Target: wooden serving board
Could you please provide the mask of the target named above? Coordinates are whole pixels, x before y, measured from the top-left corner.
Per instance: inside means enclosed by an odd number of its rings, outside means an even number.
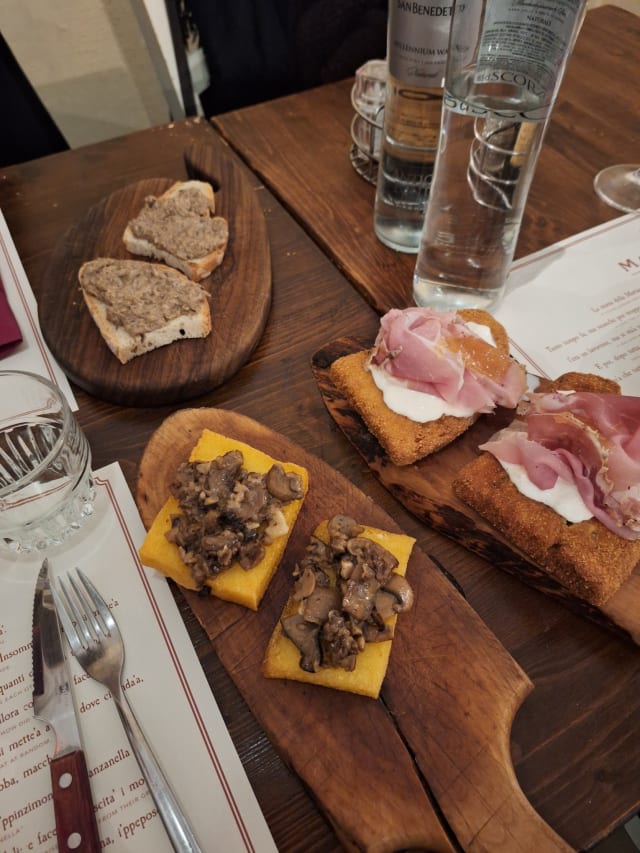
[[[313,356],[312,368],[325,404],[334,420],[365,460],[383,485],[415,516],[489,561],[499,568],[505,570],[539,590],[560,600],[575,611],[640,645],[640,566],[609,601],[598,608],[578,598],[538,567],[453,493],[452,484],[460,469],[479,454],[478,446],[511,420],[514,414],[505,410],[482,417],[463,435],[446,448],[412,465],[398,466],[392,463],[376,439],[369,432],[358,414],[331,381],[329,371],[331,364],[338,358],[371,345],[361,341],[345,338],[328,344]]]
[[[165,500],[178,463],[186,459],[204,427],[244,441],[282,461],[292,461],[309,469],[310,488],[280,567],[257,612],[185,591],[188,601],[221,660],[274,745],[309,788],[348,849],[386,852],[409,848],[436,851],[453,850],[432,804],[433,797],[462,848],[477,851],[569,850],[567,846],[534,811],[517,784],[510,757],[510,728],[515,715],[533,684],[454,587],[422,552],[414,547],[407,574],[417,596],[413,609],[399,618],[390,661],[380,701],[297,682],[265,679],[260,672],[264,651],[289,593],[293,568],[318,522],[335,514],[347,512],[363,523],[400,533],[398,526],[385,512],[336,471],[291,442],[249,418],[222,409],[185,409],[169,417],[150,439],[140,463],[136,499],[144,524],[148,527]]]
[[[216,212],[229,221],[229,242],[222,265],[200,283],[210,295],[212,330],[207,338],[179,341],[138,357],[123,366],[105,344],[84,303],[77,280],[78,270],[82,263],[96,257],[135,258],[123,246],[122,235],[127,222],[139,212],[146,196],[160,194],[179,178],[144,179],[113,193],[88,210],[84,217],[70,228],[56,247],[39,297],[39,317],[45,340],[67,374],[79,386],[93,395],[117,404],[137,406],[162,405],[186,400],[211,390],[230,378],[248,359],[262,336],[271,304],[271,259],[265,220],[254,191],[239,167],[221,146],[211,146],[209,158],[216,180]]]

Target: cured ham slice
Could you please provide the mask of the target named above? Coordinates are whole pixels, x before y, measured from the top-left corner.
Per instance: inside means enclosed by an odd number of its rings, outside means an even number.
[[[483,339],[455,312],[438,312],[422,308],[399,310],[394,308],[382,317],[371,361],[403,382],[407,388],[440,397],[449,404],[464,406],[477,413],[492,412],[497,405],[512,408],[516,406],[526,387],[524,368],[503,352]]]
[[[619,536],[628,539],[640,539],[640,398],[610,394],[574,392],[568,393],[531,394],[523,412],[523,420],[518,419],[480,447],[503,462],[521,465],[532,483],[541,490],[553,488],[559,478],[573,483],[585,504],[596,519]]]

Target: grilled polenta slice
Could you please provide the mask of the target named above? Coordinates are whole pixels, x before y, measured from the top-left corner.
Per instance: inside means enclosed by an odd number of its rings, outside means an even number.
[[[262,669],[264,677],[293,680],[355,693],[374,698],[378,697],[387,669],[393,640],[366,643],[364,650],[358,654],[355,669],[348,671],[340,667],[322,667],[315,672],[310,672],[300,667],[301,655],[299,648],[284,634],[281,621],[297,612],[299,604],[291,595],[268,643]],[[363,525],[360,537],[373,540],[392,554],[399,562],[393,571],[404,578],[415,539],[406,535],[393,533]],[[324,521],[314,530],[314,535],[324,543],[329,543],[328,522]],[[384,621],[392,630],[398,617],[394,614]]]
[[[298,474],[302,480],[303,498],[283,504],[282,511],[289,530],[266,546],[264,556],[253,568],[246,570],[236,562],[205,582],[216,597],[256,610],[279,564],[308,489],[308,473],[305,469],[292,463],[279,462],[285,472]],[[180,508],[176,498],[170,497],[155,518],[139,551],[140,558],[144,565],[156,569],[187,589],[198,589],[191,572],[180,557],[178,546],[167,540],[166,533],[171,529],[171,517],[180,513]],[[205,429],[190,455],[189,461],[209,461],[235,450],[243,454],[243,466],[247,471],[266,474],[277,461],[270,456],[244,443]]]

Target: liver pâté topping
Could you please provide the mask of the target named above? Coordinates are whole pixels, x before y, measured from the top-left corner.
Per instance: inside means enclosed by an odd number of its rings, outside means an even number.
[[[102,267],[95,269],[90,281],[85,281],[82,286],[85,291],[105,304],[108,320],[115,325],[122,328],[131,335],[141,335],[159,328],[175,318],[199,312],[205,292],[198,285],[182,278],[178,273],[155,264],[142,262],[134,267],[129,264],[118,265],[107,259]]]
[[[147,240],[157,246],[183,259],[193,259],[203,257],[221,246],[226,238],[228,223],[221,217],[212,217],[213,208],[208,199],[195,188],[188,188],[172,196],[161,200],[153,196],[148,196],[140,213],[130,224],[131,231],[138,238]]]

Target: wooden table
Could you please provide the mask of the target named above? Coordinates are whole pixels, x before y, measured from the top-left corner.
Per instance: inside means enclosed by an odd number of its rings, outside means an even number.
[[[518,715],[512,733],[512,758],[519,782],[536,811],[571,845],[584,850],[604,838],[640,807],[640,652],[635,648],[513,579],[416,521],[379,484],[328,417],[309,367],[310,356],[328,340],[345,335],[372,337],[377,327],[378,311],[408,302],[412,258],[395,254],[378,244],[371,232],[372,187],[354,174],[348,159],[349,81],[218,117],[213,124],[249,165],[247,174],[261,202],[267,224],[272,254],[273,300],[266,332],[249,362],[230,381],[194,402],[246,414],[294,441],[342,473],[383,508],[457,579],[470,603],[536,685]],[[590,13],[570,66],[532,192],[519,247],[520,255],[616,215],[591,192],[592,175],[605,164],[634,159],[638,149],[636,86],[611,88],[610,79],[635,80],[629,62],[638,56],[640,25],[629,15],[607,8]],[[54,247],[64,231],[101,197],[138,179],[161,176],[186,177],[182,150],[190,144],[224,145],[204,120],[189,120],[1,170],[0,204],[37,297]],[[285,767],[217,658],[179,591],[174,591],[196,649],[280,851],[334,851],[342,847],[297,777]],[[131,488],[135,490],[138,463],[150,434],[178,407],[130,408],[114,406],[76,389],[80,421],[91,443],[95,468],[118,459]]]

